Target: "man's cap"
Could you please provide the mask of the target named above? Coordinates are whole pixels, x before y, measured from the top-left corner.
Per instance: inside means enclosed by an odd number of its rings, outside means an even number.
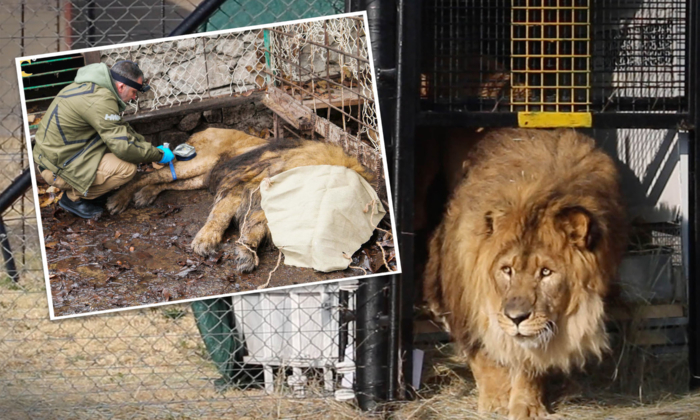
[[[144,79],[144,83],[140,84],[134,81],[116,73],[110,69],[110,73],[113,79],[116,81],[122,82],[128,86],[133,88],[145,94],[149,89],[150,91],[150,87]],[[134,64],[138,69],[138,64],[132,61],[128,60],[122,60],[115,63],[115,65],[122,62],[128,62]]]

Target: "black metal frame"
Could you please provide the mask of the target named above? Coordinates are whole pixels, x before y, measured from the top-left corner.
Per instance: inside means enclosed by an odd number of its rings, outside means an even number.
[[[689,234],[690,241],[689,246],[688,306],[689,310],[688,337],[688,352],[690,372],[690,389],[700,388],[700,275],[698,271],[700,267],[700,210],[700,197],[698,175],[700,168],[700,151],[697,142],[697,128],[700,124],[700,86],[698,82],[698,76],[700,69],[700,32],[698,28],[700,21],[700,1],[688,1],[687,15],[688,19],[687,67],[688,82],[687,91],[690,127],[689,134]]]
[[[687,0],[686,45],[686,72],[685,99],[687,103],[686,112],[668,113],[592,113],[593,128],[628,128],[675,129],[688,132],[689,138],[689,247],[688,306],[689,310],[688,337],[690,380],[691,389],[700,388],[700,245],[700,180],[698,176],[700,169],[700,146],[698,142],[697,129],[700,125],[700,86],[698,79],[700,68],[700,2]],[[399,90],[398,95],[396,125],[404,130],[398,134],[397,154],[394,158],[394,175],[398,177],[393,183],[397,220],[401,234],[400,248],[403,265],[402,288],[407,289],[415,287],[413,267],[408,267],[413,259],[412,223],[409,212],[413,197],[413,177],[401,174],[412,174],[414,162],[411,153],[414,142],[412,128],[423,126],[442,127],[517,127],[517,112],[458,112],[446,110],[441,113],[439,106],[427,111],[418,109],[418,90],[414,90],[413,104]],[[403,34],[398,44],[412,47],[400,49],[398,71],[400,75],[404,66],[414,64],[415,44],[411,44],[418,34],[402,32],[399,26],[398,31]],[[403,340],[401,350],[405,351],[411,347]],[[413,302],[410,296],[404,293],[400,297]],[[412,23],[420,28],[420,16]],[[401,87],[407,80],[399,80],[397,86]],[[409,322],[408,318],[402,313],[401,318]],[[404,301],[402,307],[406,308],[408,303]]]
[[[2,214],[32,186],[30,168],[25,168],[21,174],[13,180],[11,184],[0,194],[0,245],[8,276],[14,281],[18,282],[18,274],[15,261],[11,249]]]

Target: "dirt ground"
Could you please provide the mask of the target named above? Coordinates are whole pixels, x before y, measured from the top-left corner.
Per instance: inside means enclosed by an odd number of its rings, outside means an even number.
[[[166,420],[223,419],[300,419],[361,420],[378,419],[403,420],[506,419],[500,416],[481,416],[476,411],[476,390],[470,373],[457,361],[451,358],[449,347],[428,351],[423,373],[423,385],[416,400],[393,404],[393,411],[370,413],[360,411],[350,402],[336,402],[330,394],[310,389],[306,398],[291,398],[287,390],[268,395],[259,389],[217,391],[213,383],[220,375],[209,359],[188,304],[55,321],[49,321],[42,273],[26,273],[18,284],[0,282],[0,418],[18,420],[67,419],[162,419]],[[661,364],[641,362],[627,355],[621,359],[607,357],[602,366],[591,365],[587,374],[579,374],[575,382],[566,384],[554,407],[560,418],[580,420],[604,419],[609,420],[700,420],[700,394],[682,390],[688,384],[686,354],[669,355]],[[630,365],[613,379],[609,367]],[[644,371],[644,375],[633,381],[635,372]],[[617,386],[624,380],[628,381],[624,387]]]
[[[43,208],[41,213],[55,315],[60,316],[104,310],[254,290],[267,281],[269,273],[276,267],[279,253],[272,245],[263,246],[259,253],[260,265],[251,274],[241,274],[234,271],[233,259],[228,258],[238,234],[235,228],[228,228],[224,238],[225,244],[215,256],[205,259],[192,252],[189,246],[193,238],[206,220],[214,198],[205,190],[192,191],[165,191],[151,206],[141,209],[130,208],[117,216],[104,215],[97,221],[81,219],[66,212],[55,203]],[[350,268],[343,271],[326,273],[281,264],[273,274],[268,288],[362,275],[364,271]],[[364,266],[371,272],[370,261],[362,261],[366,256],[380,251],[362,250],[356,253],[353,266]]]

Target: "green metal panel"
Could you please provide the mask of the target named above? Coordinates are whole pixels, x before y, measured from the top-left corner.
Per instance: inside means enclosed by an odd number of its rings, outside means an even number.
[[[199,28],[198,32],[203,32],[241,27],[315,17],[343,13],[345,6],[344,0],[302,0],[294,1],[289,4],[285,1],[275,0],[267,2],[260,0],[254,0],[242,2],[234,0],[228,0]]]

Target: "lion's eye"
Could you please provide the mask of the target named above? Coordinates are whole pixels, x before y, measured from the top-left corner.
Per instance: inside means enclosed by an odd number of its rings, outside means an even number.
[[[540,273],[542,277],[546,277],[552,274],[552,271],[546,267],[541,269]]]
[[[503,273],[504,273],[509,276],[513,275],[512,274],[512,268],[509,266],[503,266],[501,269]]]

